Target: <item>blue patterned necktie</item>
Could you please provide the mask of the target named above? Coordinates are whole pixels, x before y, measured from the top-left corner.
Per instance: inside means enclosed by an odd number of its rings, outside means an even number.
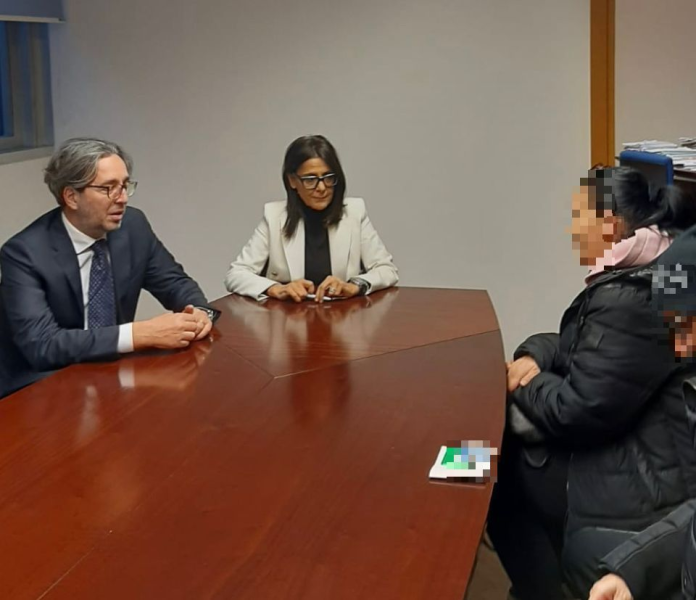
[[[116,310],[113,278],[110,263],[107,255],[106,240],[99,240],[92,245],[93,255],[90,273],[88,307],[88,325],[89,329],[116,325]]]

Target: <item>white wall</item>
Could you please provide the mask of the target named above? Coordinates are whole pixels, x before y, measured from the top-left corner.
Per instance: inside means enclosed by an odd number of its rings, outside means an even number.
[[[616,57],[615,78],[617,151],[621,149],[622,142],[650,139],[676,141],[681,136],[696,136],[696,71],[693,67],[694,37],[693,27],[696,22],[696,3],[692,0],[616,0]]]
[[[43,183],[43,171],[48,159],[35,159],[0,166],[0,205],[2,217],[0,219],[0,245],[14,234],[28,225],[41,214],[55,207],[55,201],[46,187]]]
[[[323,133],[337,145],[346,170],[350,194],[365,197],[373,221],[396,260],[404,285],[487,288],[494,300],[509,351],[528,333],[556,329],[562,312],[583,281],[564,228],[569,221],[570,194],[589,162],[589,0],[430,0],[296,0],[199,1],[181,0],[66,0],[67,25],[54,28],[52,39],[56,140],[78,135],[101,136],[119,141],[134,155],[140,188],[132,203],[145,209],[157,232],[212,298],[224,294],[222,280],[228,265],[256,226],[263,202],[284,197],[279,171],[287,143],[303,133]]]

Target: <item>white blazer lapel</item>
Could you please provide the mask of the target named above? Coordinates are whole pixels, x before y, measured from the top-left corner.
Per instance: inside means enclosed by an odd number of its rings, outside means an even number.
[[[332,275],[346,282],[347,277],[351,240],[351,228],[349,220],[345,212],[343,217],[336,227],[329,228],[329,243],[331,259]]]
[[[288,240],[281,232],[281,238],[290,275],[292,280],[303,279],[305,274],[305,262],[304,258],[305,252],[305,231],[303,218],[298,221],[297,228],[292,238]],[[286,219],[282,217],[280,225],[281,231]]]

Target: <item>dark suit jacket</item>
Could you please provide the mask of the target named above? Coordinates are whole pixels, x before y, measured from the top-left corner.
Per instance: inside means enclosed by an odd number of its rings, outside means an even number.
[[[36,380],[52,371],[74,363],[117,357],[118,326],[89,330],[84,330],[84,309],[81,282],[76,254],[61,218],[61,208],[56,208],[42,216],[7,242],[0,251],[0,398]],[[169,310],[180,311],[188,304],[207,306],[207,301],[199,287],[184,271],[155,235],[144,214],[136,208],[129,207],[124,216],[121,227],[107,235],[115,287],[118,324],[133,322],[140,293],[144,289],[151,293]]]

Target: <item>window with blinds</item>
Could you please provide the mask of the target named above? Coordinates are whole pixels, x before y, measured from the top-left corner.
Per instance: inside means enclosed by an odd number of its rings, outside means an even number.
[[[36,22],[0,21],[0,152],[4,156],[13,152],[45,147],[53,145],[53,129],[48,30],[48,24]]]

